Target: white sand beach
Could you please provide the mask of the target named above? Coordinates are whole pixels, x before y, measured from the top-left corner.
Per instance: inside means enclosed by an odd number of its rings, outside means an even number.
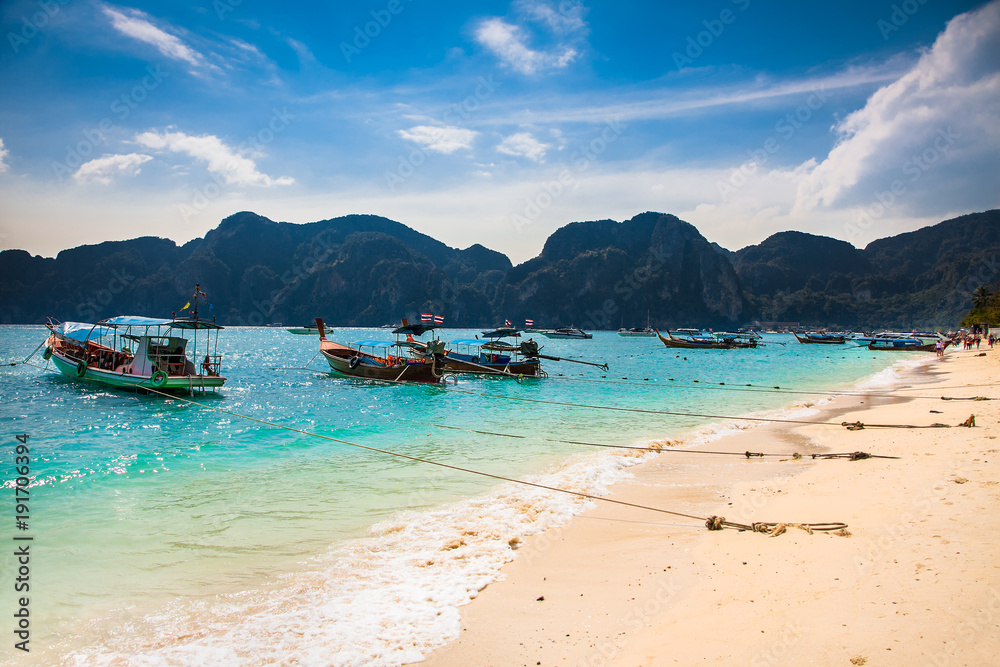
[[[768,425],[727,436],[705,447],[713,450],[803,453],[803,460],[715,456],[670,452],[634,468],[635,478],[614,487],[611,498],[702,516],[721,515],[734,522],[848,523],[849,537],[791,528],[778,537],[738,530],[709,531],[697,521],[602,503],[562,527],[528,539],[517,559],[504,568],[505,580],[487,587],[462,613],[462,637],[427,657],[426,665],[784,665],[996,665],[1000,645],[1000,401],[943,400],[939,397],[1000,399],[1000,351],[949,351],[946,357],[903,372],[896,386],[828,402],[807,420],[838,425]],[[872,424],[948,424],[950,428],[877,428],[849,431],[838,424],[845,421]],[[857,451],[901,458],[812,460],[811,453]],[[975,414],[975,428],[956,426]]]

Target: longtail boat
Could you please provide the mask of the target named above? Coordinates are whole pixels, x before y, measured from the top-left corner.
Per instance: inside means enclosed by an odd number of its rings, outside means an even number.
[[[805,332],[801,334],[797,332],[792,333],[800,343],[807,344],[844,344],[846,339],[845,335],[837,334],[833,334],[817,332]]]
[[[511,375],[527,377],[544,377],[548,376],[541,369],[539,356],[526,356],[521,353],[521,346],[505,342],[504,338],[516,339],[521,336],[518,330],[510,328],[501,328],[483,333],[484,339],[461,339],[448,342],[444,360],[446,370],[458,373],[493,374]]]
[[[120,389],[190,392],[221,388],[227,379],[221,375],[222,356],[218,352],[218,336],[223,327],[211,321],[197,319],[197,297],[201,292],[196,285],[195,306],[189,319],[163,319],[135,316],[117,316],[95,323],[47,321],[49,335],[45,341],[44,359],[52,362],[62,374],[79,381],[92,382]]]
[[[333,371],[349,377],[371,380],[433,384],[441,383],[444,377],[443,344],[439,341],[418,344],[413,338],[435,328],[427,325],[407,325],[404,319],[403,326],[392,331],[397,337],[396,341],[364,340],[345,345],[327,339],[322,318],[316,318],[320,341],[320,351]],[[416,358],[408,353],[412,349],[423,349],[422,355]]]
[[[903,351],[934,352],[938,343],[925,343],[921,340],[916,338],[878,338],[871,341],[867,346],[869,350],[878,351]]]
[[[692,334],[681,336],[674,336],[668,329],[666,338],[656,329],[657,336],[664,345],[669,348],[692,349],[730,349],[736,346],[725,340],[711,336],[699,334],[697,335]]]

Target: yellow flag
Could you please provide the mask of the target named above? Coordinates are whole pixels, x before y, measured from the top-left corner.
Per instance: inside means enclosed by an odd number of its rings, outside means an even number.
[[[184,310],[190,307],[190,302],[189,302],[181,309]]]

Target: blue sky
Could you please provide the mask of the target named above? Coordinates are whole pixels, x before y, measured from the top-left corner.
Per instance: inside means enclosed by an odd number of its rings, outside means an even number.
[[[411,1],[280,3],[232,0],[179,3],[15,0],[0,7],[0,248],[21,248],[47,256],[80,244],[154,234],[183,242],[207,232],[231,213],[248,209],[279,221],[308,222],[354,213],[382,214],[459,248],[479,242],[521,262],[538,254],[548,234],[571,221],[627,218],[647,210],[672,213],[696,225],[708,239],[734,250],[788,228],[841,238],[857,245],[961,214],[1000,206],[1000,3],[920,1],[813,3],[734,0],[695,3],[546,0],[464,3]]]

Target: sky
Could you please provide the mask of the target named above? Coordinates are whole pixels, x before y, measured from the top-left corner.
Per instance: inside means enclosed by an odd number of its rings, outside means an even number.
[[[549,234],[572,221],[623,220],[646,211],[671,213],[693,224],[710,240],[733,251],[787,229],[840,238],[862,248],[871,241],[1000,204],[1000,2],[846,0],[835,3],[718,0],[705,2],[534,0],[467,2],[407,0],[275,3],[251,0],[110,3],[93,0],[13,0],[0,4],[0,245],[50,257],[73,246],[149,235],[182,242],[201,237],[232,213],[249,210],[278,221],[304,223],[357,213],[386,216],[460,249],[479,242],[519,263],[538,255]]]

